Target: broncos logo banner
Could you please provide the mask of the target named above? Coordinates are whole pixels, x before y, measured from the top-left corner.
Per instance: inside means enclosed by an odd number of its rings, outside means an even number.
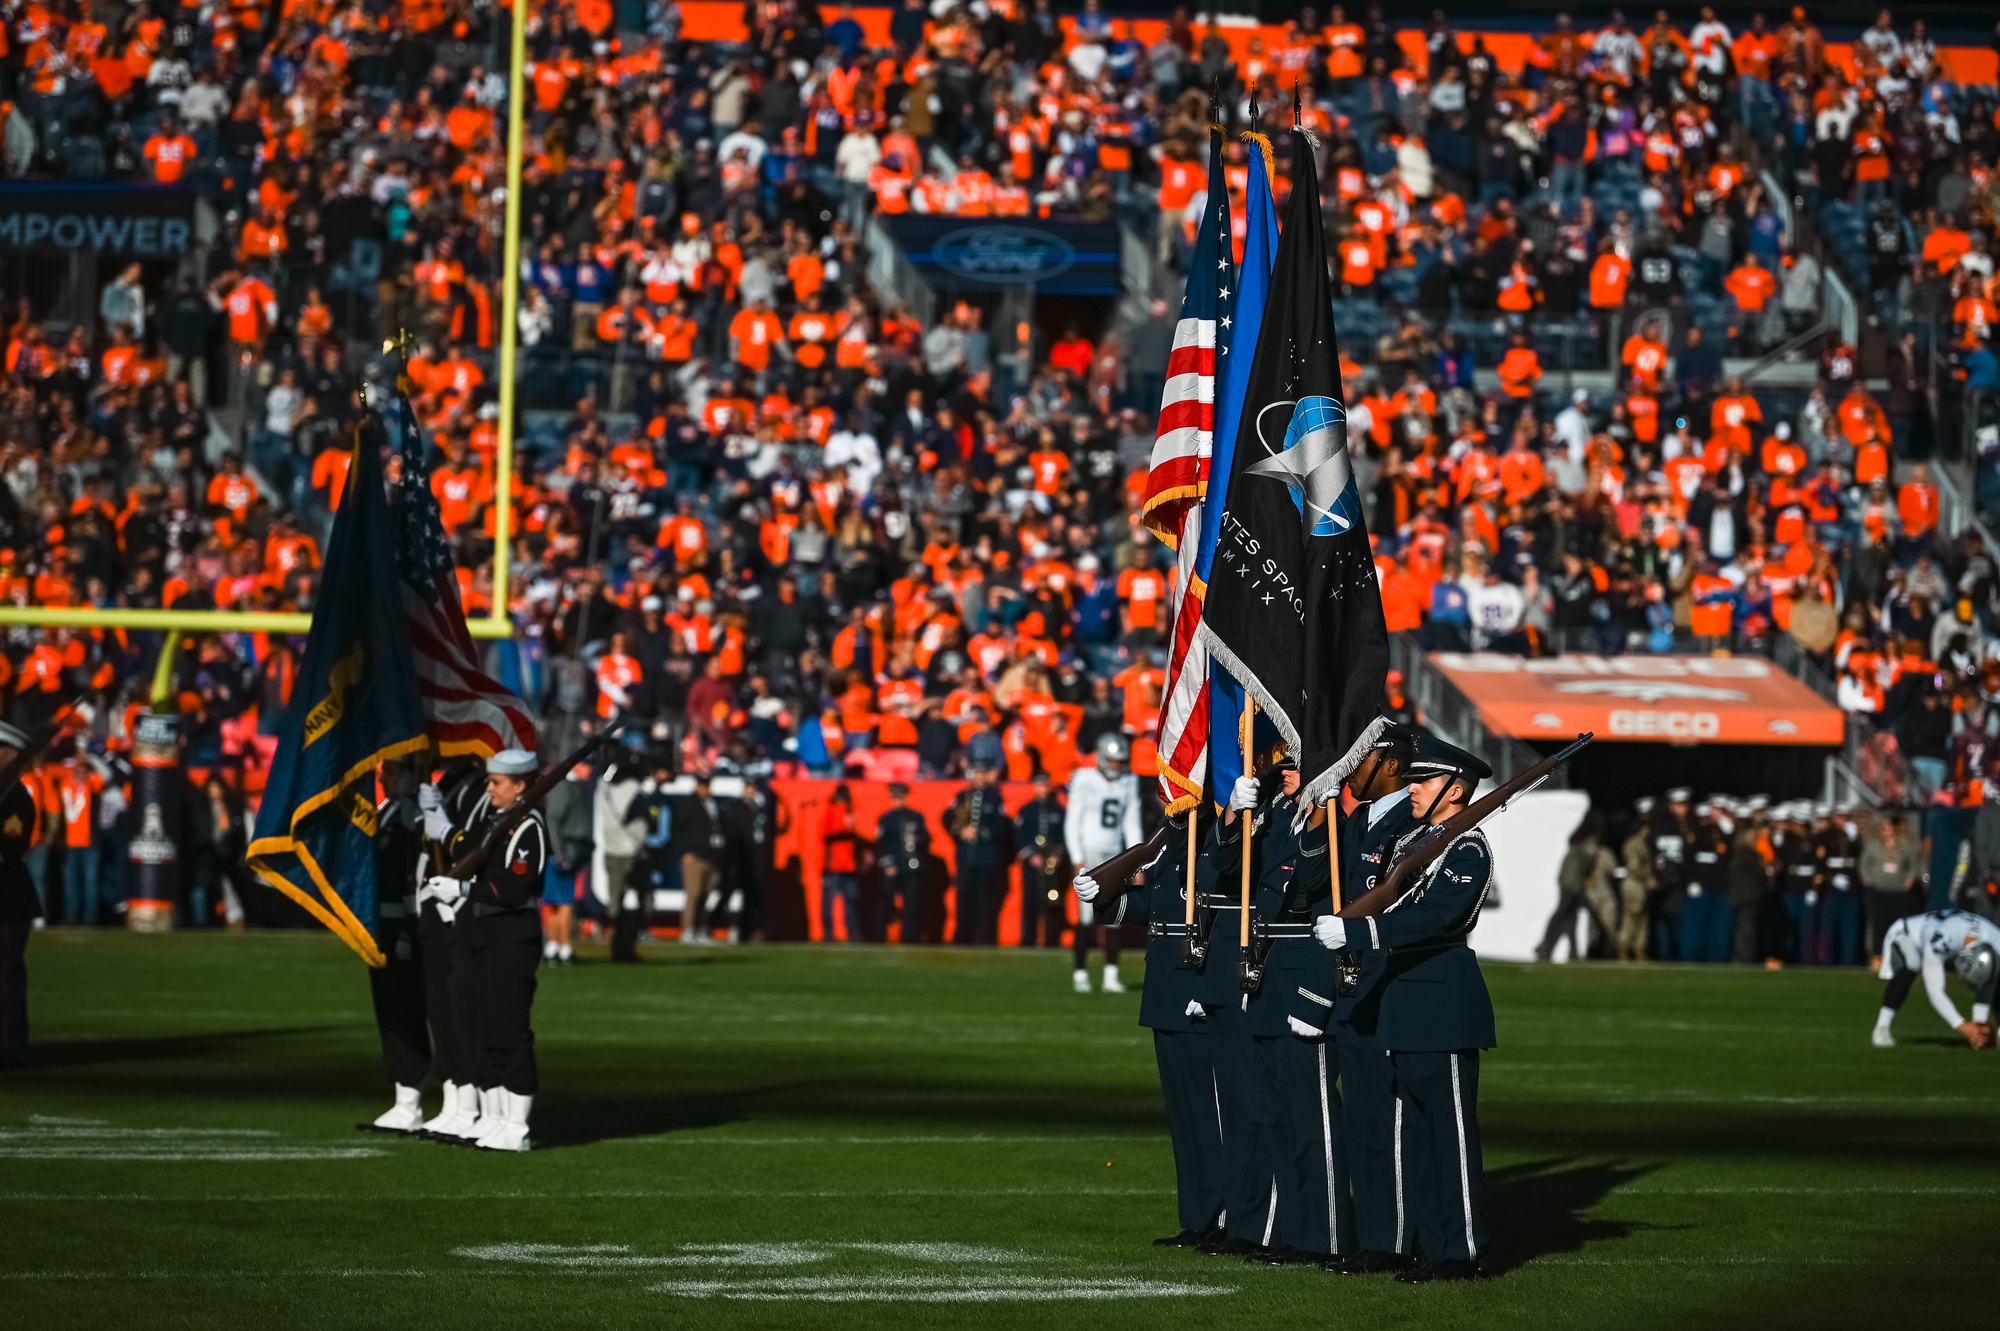
[[[280,743],[246,859],[261,879],[297,902],[375,967],[385,963],[374,938],[380,897],[373,846],[376,766],[426,747],[425,719],[402,606],[395,559],[396,529],[385,493],[383,455],[386,439],[378,418],[370,415],[358,430],[352,474],[334,524],[303,661],[280,732]]]
[[[1352,469],[1313,147],[1303,130],[1294,129],[1296,179],[1287,210],[1242,412],[1202,627],[1216,662],[1245,686],[1298,761],[1306,800],[1321,800],[1338,788],[1375,736],[1387,671],[1387,635],[1369,541]]]

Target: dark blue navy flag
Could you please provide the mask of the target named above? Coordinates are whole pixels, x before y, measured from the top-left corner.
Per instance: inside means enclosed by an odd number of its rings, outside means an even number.
[[[375,967],[385,962],[373,939],[379,900],[374,853],[376,770],[379,763],[425,748],[428,739],[397,575],[397,530],[386,500],[382,452],[386,441],[378,418],[370,416],[359,429],[353,468],[329,540],[326,563],[301,668],[280,732],[279,746],[246,858],[262,880],[300,904]]]
[[[1302,805],[1336,790],[1372,737],[1387,670],[1387,638],[1364,520],[1347,448],[1347,426],[1332,313],[1332,293],[1313,154],[1302,130],[1294,129],[1297,170],[1246,395],[1202,628],[1215,658],[1257,700],[1301,767]]]

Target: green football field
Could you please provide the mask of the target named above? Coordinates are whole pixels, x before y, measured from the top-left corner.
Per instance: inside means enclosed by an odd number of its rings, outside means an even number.
[[[659,943],[644,967],[543,970],[537,1020],[544,1083],[532,1155],[504,1156],[355,1132],[386,1105],[362,965],[326,936],[144,936],[49,932],[29,952],[38,1065],[0,1080],[0,1309],[14,1327],[1133,1327],[1631,1327],[1988,1325],[2000,1234],[2000,1055],[1971,1053],[1913,995],[1892,1051],[1867,1044],[1880,984],[1863,973],[1487,966],[1504,1042],[1482,1074],[1492,1246],[1503,1275],[1483,1284],[1415,1288],[1152,1248],[1173,1226],[1171,1162],[1137,998],[1069,993],[1067,955],[788,947],[695,950]]]

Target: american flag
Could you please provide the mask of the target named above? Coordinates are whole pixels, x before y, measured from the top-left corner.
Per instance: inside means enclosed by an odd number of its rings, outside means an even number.
[[[423,443],[409,399],[399,394],[400,440],[400,521],[395,552],[404,612],[429,733],[442,754],[488,757],[509,747],[534,751],[537,731],[523,701],[481,670],[477,651],[466,625],[453,558],[444,534],[440,507],[431,487]]]
[[[1208,726],[1208,651],[1195,635],[1203,612],[1199,574],[1203,506],[1214,440],[1218,350],[1227,355],[1235,279],[1228,194],[1224,183],[1221,130],[1211,128],[1207,198],[1196,238],[1172,350],[1141,514],[1148,527],[1177,552],[1176,607],[1158,739],[1161,796],[1170,813],[1177,813],[1202,799],[1207,766]]]

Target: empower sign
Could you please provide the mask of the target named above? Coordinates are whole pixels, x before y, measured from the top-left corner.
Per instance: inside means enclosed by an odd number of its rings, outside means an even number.
[[[195,195],[192,189],[175,186],[45,184],[19,181],[0,183],[0,250],[87,251],[141,258],[176,258],[188,251],[194,240]]]

